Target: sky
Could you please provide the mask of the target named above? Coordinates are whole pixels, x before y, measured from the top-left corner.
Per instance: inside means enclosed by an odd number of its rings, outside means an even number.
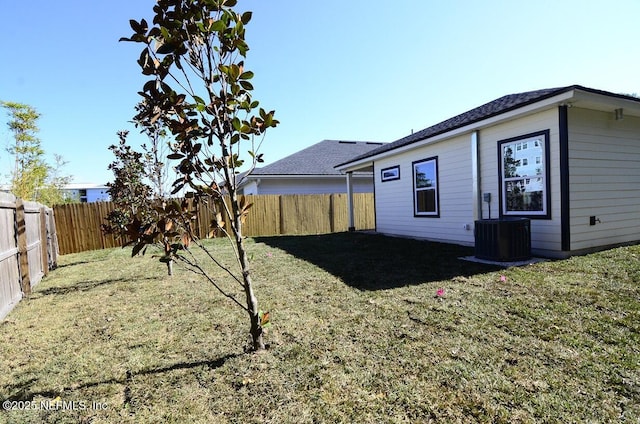
[[[391,142],[507,94],[576,84],[617,93],[640,93],[640,1],[556,0],[511,1],[503,0],[396,0],[335,0],[313,1],[285,0],[238,0],[237,11],[252,10],[253,18],[245,30],[250,49],[244,67],[255,72],[253,97],[267,110],[274,110],[281,125],[268,131],[261,151],[268,164],[325,139]],[[51,163],[56,153],[68,162],[62,170],[76,183],[104,184],[114,177],[107,167],[114,157],[107,147],[117,142],[117,130],[130,130],[130,144],[137,146],[147,140],[130,124],[145,78],[136,64],[142,45],[117,41],[132,34],[128,19],[152,19],[153,0],[34,0],[28,1],[0,0],[2,54],[0,58],[0,100],[26,103],[41,113],[39,137]],[[6,149],[12,139],[5,111],[0,111],[0,183],[6,182],[12,161]]]

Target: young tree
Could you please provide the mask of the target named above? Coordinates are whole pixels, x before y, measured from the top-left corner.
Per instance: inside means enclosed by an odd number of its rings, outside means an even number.
[[[37,191],[37,201],[43,204],[50,205],[69,203],[80,200],[74,199],[65,194],[64,187],[71,182],[72,177],[63,173],[63,168],[68,162],[64,160],[62,156],[54,153],[54,165],[48,167],[47,179],[43,187]]]
[[[189,224],[191,215],[186,204],[171,203],[165,207],[163,216],[154,227],[145,231],[165,237],[168,223],[181,222],[181,234],[178,242],[173,243],[171,254],[186,262],[191,269],[201,274],[219,290],[248,313],[253,350],[264,349],[261,317],[253,287],[252,277],[242,228],[250,206],[238,194],[239,173],[245,154],[250,158],[249,172],[262,160],[258,150],[267,129],[277,125],[273,111],[267,112],[251,97],[253,72],[244,69],[244,59],[249,49],[245,39],[245,28],[252,16],[251,12],[239,13],[233,10],[237,0],[158,0],[154,8],[153,26],[149,28],[147,21],[129,21],[135,34],[121,40],[145,44],[138,61],[143,74],[152,77],[144,85],[140,93],[144,100],[135,120],[152,124],[160,120],[173,136],[175,141],[168,159],[179,161],[176,169],[179,175],[173,185],[173,193],[184,189],[197,206],[211,197],[215,199],[220,209],[212,221],[213,226],[228,235],[234,246],[240,272],[236,273],[225,267],[228,274],[241,285],[245,298],[244,304],[221,288],[188,253],[187,247],[193,242],[204,249],[209,259],[221,265],[197,238]],[[230,223],[229,229],[223,228],[225,215]],[[171,224],[169,236],[174,236],[175,228]],[[152,242],[151,236],[142,241]]]
[[[35,200],[37,189],[44,185],[47,174],[47,166],[43,158],[44,152],[39,139],[36,135],[39,130],[37,123],[40,115],[35,109],[28,105],[19,103],[2,101],[2,105],[8,112],[10,119],[7,124],[14,137],[14,142],[7,150],[14,158],[14,168],[11,175],[11,190],[18,197],[28,200]]]
[[[133,121],[136,127],[140,128],[142,133],[148,137],[150,143],[141,145],[144,152],[142,158],[144,162],[147,177],[149,181],[154,199],[161,199],[166,198],[168,194],[167,187],[169,175],[169,168],[166,163],[166,157],[169,152],[169,144],[167,140],[167,133],[164,127],[162,120],[151,121],[142,119]],[[143,101],[136,106],[136,111],[139,113],[145,111],[145,102]]]
[[[56,155],[56,164],[54,168],[47,164],[44,157],[45,153],[41,146],[41,142],[37,135],[39,131],[37,122],[41,115],[31,106],[19,103],[1,101],[0,105],[7,109],[10,119],[7,124],[14,137],[14,142],[7,150],[14,158],[14,166],[11,176],[11,190],[16,196],[26,200],[38,201],[45,204],[51,205],[65,201],[62,191],[62,187],[69,182],[71,178],[62,174],[61,170],[65,163],[61,156]]]
[[[172,244],[168,232],[169,228],[163,227],[162,237],[150,231],[155,228],[161,214],[166,206],[166,200],[162,191],[163,163],[159,162],[158,147],[153,151],[145,148],[145,154],[135,151],[127,142],[128,131],[119,131],[118,135],[120,140],[118,145],[112,145],[108,148],[115,154],[115,160],[107,167],[114,173],[114,181],[107,183],[109,194],[115,206],[114,210],[109,213],[106,218],[107,223],[101,225],[102,232],[109,234],[115,234],[124,240],[124,246],[134,244],[134,254],[138,253],[143,245],[156,243],[163,247],[164,253],[163,260],[167,265],[169,275],[173,275],[173,260],[171,256]],[[152,141],[152,146],[157,143],[157,138]],[[146,181],[150,181],[154,186],[150,186]],[[153,240],[148,237],[151,233]]]
[[[150,217],[148,202],[151,196],[151,188],[145,182],[146,173],[141,153],[135,151],[127,143],[128,131],[118,131],[119,144],[110,146],[109,150],[113,152],[115,159],[107,168],[114,173],[114,181],[107,183],[107,191],[115,205],[115,210],[107,216],[108,225],[103,225],[103,230],[108,233],[125,234],[129,225],[133,222],[136,217],[142,222],[149,221]]]

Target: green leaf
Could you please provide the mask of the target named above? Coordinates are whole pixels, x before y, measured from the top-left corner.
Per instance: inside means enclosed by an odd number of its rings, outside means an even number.
[[[232,125],[235,131],[240,131],[241,127],[241,122],[239,118],[235,117],[234,117],[232,121]]]
[[[244,80],[252,79],[254,77],[254,73],[251,71],[245,71],[247,72],[243,72],[239,77],[239,79]]]
[[[178,46],[176,44],[172,43],[166,43],[159,46],[156,51],[159,54],[169,54],[174,52]]]
[[[244,89],[250,91],[254,89],[253,85],[250,82],[242,80],[238,82],[242,87]]]
[[[252,17],[252,12],[250,11],[246,11],[248,12],[243,13],[241,17],[241,22],[245,25],[249,23]]]
[[[226,25],[224,21],[220,20],[216,20],[212,25],[211,24],[210,31],[215,32],[220,32],[225,30],[226,29]]]
[[[132,19],[130,19],[129,22],[131,27],[135,33],[141,33],[143,32],[143,28],[141,24],[136,21]]]

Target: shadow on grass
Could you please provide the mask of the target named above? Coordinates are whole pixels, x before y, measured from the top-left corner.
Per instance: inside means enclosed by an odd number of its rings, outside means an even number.
[[[64,295],[72,293],[89,291],[100,287],[121,282],[130,281],[122,278],[115,279],[107,279],[103,280],[82,282],[67,286],[58,286],[50,287],[46,289],[33,292],[30,296],[31,301],[32,300],[52,295]],[[150,276],[145,278],[136,278],[136,282],[147,280],[156,280]]]
[[[212,370],[222,367],[227,360],[240,356],[237,352],[232,354],[228,354],[213,360],[205,360],[190,362],[182,362],[162,367],[146,369],[138,371],[133,371],[127,370],[126,375],[119,378],[114,378],[88,382],[55,389],[47,389],[32,391],[30,389],[37,381],[38,379],[32,378],[16,384],[6,387],[9,396],[2,401],[31,401],[37,397],[54,398],[58,396],[64,397],[65,392],[70,392],[82,389],[94,387],[106,384],[121,384],[128,387],[133,377],[139,376],[160,374],[176,370],[180,370],[191,369],[201,367],[206,367]]]
[[[379,290],[451,279],[455,277],[468,276],[501,269],[495,266],[469,262],[457,258],[473,254],[473,248],[456,245],[385,236],[377,234],[353,233],[337,233],[324,235],[257,237],[255,241],[283,250],[299,258],[314,264],[341,279],[347,284],[361,290]]]
[[[76,266],[84,264],[93,263],[89,261],[81,260],[83,261],[78,261],[65,264],[60,264],[56,266],[56,269],[62,269],[64,268]]]

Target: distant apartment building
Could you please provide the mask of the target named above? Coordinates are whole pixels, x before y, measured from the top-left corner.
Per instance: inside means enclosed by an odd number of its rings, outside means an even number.
[[[66,185],[63,189],[65,196],[69,199],[76,200],[84,203],[88,203],[106,201],[111,201],[110,197],[107,191],[108,187],[105,185],[91,184],[75,183]]]

